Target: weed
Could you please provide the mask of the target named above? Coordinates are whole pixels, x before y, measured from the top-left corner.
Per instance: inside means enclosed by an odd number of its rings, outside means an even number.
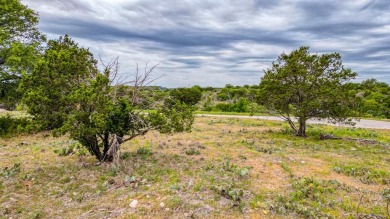
[[[237,174],[242,177],[243,177],[248,175],[251,168],[252,167],[239,167],[238,165],[231,163],[230,159],[226,159],[226,161],[222,163],[222,166],[223,170],[230,172],[233,172]]]
[[[228,185],[230,186],[222,187],[213,187],[214,192],[215,191],[222,196],[229,199],[233,200],[233,206],[241,206],[242,202],[241,203],[243,195],[244,194],[242,189],[239,189],[237,188],[233,185]]]
[[[256,195],[258,194],[254,195],[253,199],[249,202],[249,206],[252,208],[264,207],[262,205],[262,203],[265,199],[266,198],[262,195]]]
[[[20,165],[21,167],[20,163],[15,163],[12,168],[5,167],[2,171],[0,175],[4,177],[9,178],[15,175],[20,172]]]
[[[185,151],[186,155],[200,155],[200,151],[193,148],[190,148]]]
[[[256,149],[259,153],[260,152],[268,154],[272,154],[273,150],[274,149],[268,148],[257,147]]]
[[[294,174],[293,174],[291,169],[290,168],[287,163],[283,162],[279,164],[281,165],[281,167],[288,173],[290,177],[294,177]]]
[[[85,156],[87,153],[86,148],[82,146],[79,142],[75,141],[69,141],[68,143],[69,145],[65,147],[62,147],[59,151],[58,149],[54,150],[54,153],[58,154],[60,156],[67,156],[75,154],[75,155],[80,156]]]
[[[148,147],[141,147],[137,149],[136,154],[141,156],[145,158],[146,157],[150,156],[152,154],[152,150]]]
[[[120,159],[124,160],[128,160],[132,155],[132,153],[130,152],[124,152],[120,154]]]

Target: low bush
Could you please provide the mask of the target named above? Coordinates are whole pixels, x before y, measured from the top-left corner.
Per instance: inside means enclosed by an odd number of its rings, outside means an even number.
[[[32,133],[40,130],[39,126],[33,122],[30,118],[14,118],[7,114],[8,115],[1,117],[0,115],[0,137],[10,137],[18,135],[24,133]]]

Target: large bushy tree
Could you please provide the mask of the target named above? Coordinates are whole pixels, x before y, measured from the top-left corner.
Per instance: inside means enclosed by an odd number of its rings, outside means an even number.
[[[96,67],[96,61],[88,50],[80,47],[66,35],[58,40],[49,41],[47,50],[31,74],[24,77],[21,87],[25,92],[24,101],[28,107],[31,114],[48,128],[53,129],[58,134],[69,133],[71,138],[77,140],[84,146],[100,161],[112,161],[118,154],[119,147],[122,143],[144,134],[151,130],[157,130],[164,133],[171,132],[190,131],[194,118],[193,109],[180,101],[170,102],[163,104],[155,111],[151,112],[147,111],[153,103],[148,101],[156,98],[150,98],[151,92],[143,92],[144,88],[152,82],[151,74],[154,68],[145,68],[145,73],[141,74],[137,71],[133,80],[118,79],[118,64],[117,59],[105,65],[105,70],[101,73]],[[118,83],[118,81],[128,81],[125,83]]]
[[[33,68],[34,64],[41,53],[42,49],[41,44],[46,38],[41,34],[37,28],[38,21],[38,17],[37,13],[22,4],[20,0],[0,0],[0,82],[0,102],[4,103],[8,109],[12,109],[19,100],[21,94],[17,92],[17,88],[23,73],[30,73]]]
[[[344,67],[342,63],[340,54],[336,53],[317,55],[319,54],[310,54],[309,47],[301,47],[288,54],[283,53],[279,57],[277,61],[273,63],[271,68],[266,70],[260,84],[261,89],[260,102],[276,113],[287,121],[297,136],[306,136],[306,121],[311,118],[322,119],[327,119],[332,122],[349,122],[348,118],[354,115],[357,103],[357,99],[348,94],[345,84],[356,76],[357,74],[349,69]],[[297,117],[298,125],[294,124],[293,117]]]

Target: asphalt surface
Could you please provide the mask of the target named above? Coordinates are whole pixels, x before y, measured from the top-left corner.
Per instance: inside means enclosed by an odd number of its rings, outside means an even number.
[[[362,119],[361,119],[358,121],[353,121],[356,123],[354,127],[360,128],[379,129],[390,129],[390,122],[384,121]],[[197,116],[202,117],[202,116],[209,117],[231,118],[247,118],[264,120],[283,121],[283,119],[279,117],[273,116],[248,116],[228,115],[222,115],[202,114],[197,114]],[[348,127],[352,127],[353,126],[343,124],[336,124],[330,123],[325,120],[322,121],[318,120],[311,119],[307,121],[307,123],[312,124],[324,124],[334,126]]]

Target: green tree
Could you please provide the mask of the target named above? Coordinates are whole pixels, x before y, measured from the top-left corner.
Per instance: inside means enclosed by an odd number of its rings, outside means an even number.
[[[171,96],[173,101],[179,101],[186,104],[190,106],[192,106],[198,103],[200,100],[202,96],[202,90],[198,87],[200,86],[195,86],[191,88],[181,88],[173,89],[170,93]]]
[[[80,47],[66,35],[58,40],[49,41],[48,47],[42,60],[40,60],[32,74],[24,76],[21,87],[25,92],[24,101],[29,108],[29,112],[49,128],[54,128],[54,134],[61,134],[69,133],[71,138],[77,140],[84,146],[100,161],[111,161],[118,157],[118,151],[122,143],[144,134],[151,130],[155,130],[165,133],[171,132],[190,131],[194,119],[193,110],[184,103],[177,101],[166,107],[162,106],[154,112],[146,112],[153,103],[148,104],[146,100],[155,100],[155,98],[150,98],[151,92],[141,92],[152,80],[150,76],[155,66],[149,69],[145,69],[145,75],[138,74],[138,70],[132,83],[127,85],[116,83],[118,76],[118,63],[117,58],[105,65],[105,72],[99,72],[96,67],[96,61],[88,50]]]
[[[327,119],[332,122],[346,123],[351,121],[347,118],[354,115],[357,103],[356,98],[349,96],[346,88],[345,83],[354,78],[357,74],[346,68],[342,65],[341,56],[337,53],[319,55],[309,53],[309,47],[301,47],[288,54],[282,53],[276,62],[274,62],[271,68],[266,70],[260,84],[260,102],[286,120],[290,125],[296,136],[306,136],[306,121],[311,118],[322,119]],[[298,123],[298,128],[294,122],[292,117],[297,117]]]
[[[19,100],[21,94],[17,92],[17,88],[23,73],[30,73],[34,65],[42,50],[41,43],[46,39],[39,31],[36,26],[38,23],[38,14],[26,6],[22,4],[20,0],[0,0],[0,82],[0,102],[4,102],[8,109],[12,109]]]

